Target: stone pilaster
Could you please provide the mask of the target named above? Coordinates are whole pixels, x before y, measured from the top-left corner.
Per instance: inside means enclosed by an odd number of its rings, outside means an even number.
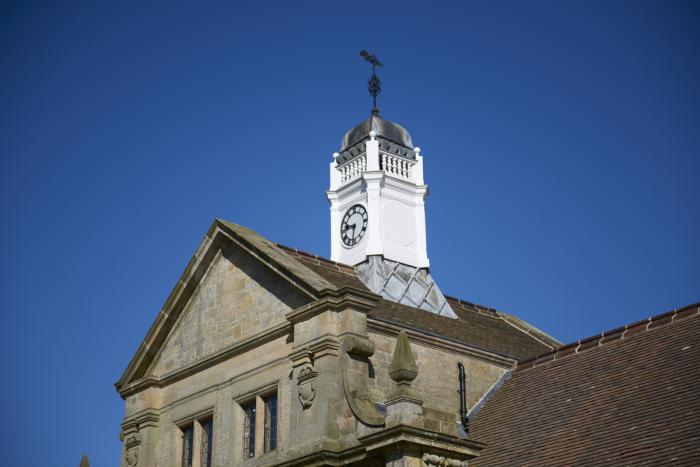
[[[344,403],[343,373],[345,353],[342,347],[344,340],[367,339],[367,327],[366,312],[374,306],[378,297],[363,291],[352,289],[330,293],[325,297],[287,314],[287,319],[294,324],[293,350],[291,354],[293,394],[290,410],[290,449],[291,457],[305,456],[319,451],[338,451],[340,432],[337,419],[343,411]]]
[[[123,424],[121,437],[123,442],[122,452],[121,467],[132,467],[157,465],[157,450],[159,430],[159,414],[155,411],[148,411],[146,413],[134,418]]]

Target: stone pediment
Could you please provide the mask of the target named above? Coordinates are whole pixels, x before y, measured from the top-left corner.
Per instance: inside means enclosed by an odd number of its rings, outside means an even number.
[[[146,380],[157,381],[163,376],[194,363],[240,341],[255,332],[284,322],[286,313],[318,298],[322,292],[337,289],[333,284],[280,250],[273,243],[247,228],[221,220],[215,220],[119,381],[115,385],[124,398],[136,383]]]
[[[284,314],[309,302],[307,296],[266,267],[249,253],[234,245],[229,245],[218,253],[164,344],[152,370],[155,375],[162,376],[202,360],[208,356],[273,326],[285,322]]]

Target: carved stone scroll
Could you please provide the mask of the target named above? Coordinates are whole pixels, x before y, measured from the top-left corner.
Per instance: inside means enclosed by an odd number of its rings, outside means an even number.
[[[384,424],[384,415],[379,412],[370,398],[368,384],[369,358],[374,352],[374,344],[367,338],[355,336],[347,336],[343,342],[342,369],[342,376],[345,395],[351,410],[358,420],[369,426],[379,426]]]
[[[425,453],[422,457],[422,467],[467,467],[467,461],[449,458],[433,454]]]

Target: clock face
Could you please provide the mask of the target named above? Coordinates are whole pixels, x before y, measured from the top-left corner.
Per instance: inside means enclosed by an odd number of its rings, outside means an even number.
[[[349,247],[354,247],[362,238],[367,228],[368,218],[366,210],[363,205],[357,204],[349,208],[342,220],[340,230],[342,242]]]

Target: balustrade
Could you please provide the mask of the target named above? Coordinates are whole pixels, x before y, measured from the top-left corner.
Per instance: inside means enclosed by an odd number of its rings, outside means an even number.
[[[385,171],[389,175],[406,180],[412,180],[412,168],[415,162],[404,159],[404,158],[385,153],[380,153],[381,159],[380,169]]]
[[[412,169],[416,162],[401,157],[386,153],[379,152],[380,160],[379,168],[391,176],[397,178],[405,180],[412,180],[413,174]],[[355,179],[367,170],[367,154],[362,154],[352,160],[345,163],[337,168],[341,175],[341,183],[345,183]]]
[[[366,154],[362,154],[362,155],[346,163],[337,169],[341,172],[341,182],[344,183],[351,180],[355,179],[359,176],[366,170],[367,164]]]

